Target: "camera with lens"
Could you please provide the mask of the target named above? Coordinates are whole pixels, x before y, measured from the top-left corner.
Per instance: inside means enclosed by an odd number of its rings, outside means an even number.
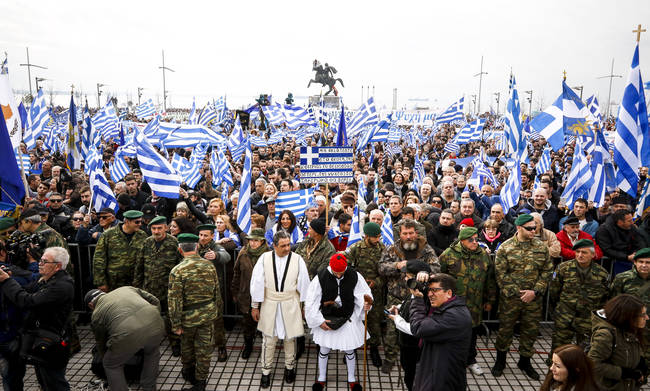
[[[428,290],[428,286],[427,282],[418,282],[416,278],[414,277],[415,278],[411,278],[406,281],[406,284],[409,289],[418,290],[425,296]]]
[[[40,259],[47,245],[47,238],[40,232],[34,233],[15,231],[8,239],[5,245],[7,256],[7,262],[21,267],[26,268],[28,264],[27,253],[36,260]]]

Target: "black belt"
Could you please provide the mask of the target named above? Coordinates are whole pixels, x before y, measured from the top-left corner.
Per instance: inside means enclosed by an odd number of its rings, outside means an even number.
[[[214,303],[214,300],[208,300],[204,301],[187,305],[184,305],[183,310],[185,311],[189,311],[198,309],[210,304],[210,303]]]

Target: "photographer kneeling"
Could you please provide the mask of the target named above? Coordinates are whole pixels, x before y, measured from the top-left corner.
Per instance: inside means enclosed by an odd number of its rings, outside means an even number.
[[[50,247],[45,250],[39,262],[40,279],[28,285],[24,288],[2,269],[0,269],[0,290],[4,297],[20,308],[29,310],[24,322],[25,327],[22,336],[21,356],[34,366],[38,381],[42,389],[47,391],[56,390],[69,390],[70,387],[65,377],[65,373],[69,355],[65,332],[65,327],[72,310],[72,304],[74,293],[74,283],[71,277],[64,270],[69,264],[69,255],[66,249],[59,247]]]
[[[472,332],[472,321],[470,313],[463,298],[455,296],[456,282],[454,278],[449,275],[442,273],[430,275],[424,271],[417,274],[417,281],[428,282],[427,301],[420,289],[410,289],[412,294],[415,298],[412,302],[410,308],[410,325],[413,336],[420,339],[422,343],[421,355],[417,366],[413,390],[427,390],[436,389],[441,391],[466,389],[466,365]]]

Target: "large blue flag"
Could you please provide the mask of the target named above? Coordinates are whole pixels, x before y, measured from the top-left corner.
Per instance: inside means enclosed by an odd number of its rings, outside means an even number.
[[[0,109],[0,189],[0,201],[17,205],[21,205],[21,200],[25,194],[25,189],[17,163],[9,134],[3,112]]]
[[[346,130],[346,124],[343,104],[341,104],[341,111],[340,118],[335,144],[337,146],[347,146],[348,142]]]

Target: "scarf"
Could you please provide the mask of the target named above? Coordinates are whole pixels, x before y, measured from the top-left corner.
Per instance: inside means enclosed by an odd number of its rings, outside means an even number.
[[[492,243],[501,236],[501,232],[498,232],[497,230],[497,235],[490,239],[487,235],[487,234],[484,229],[484,232],[483,230],[485,240],[489,242],[490,243]]]
[[[265,252],[269,251],[269,249],[265,242],[259,247],[253,250],[248,244],[246,247],[246,253],[250,256],[252,265],[255,266],[256,263],[260,256]]]

